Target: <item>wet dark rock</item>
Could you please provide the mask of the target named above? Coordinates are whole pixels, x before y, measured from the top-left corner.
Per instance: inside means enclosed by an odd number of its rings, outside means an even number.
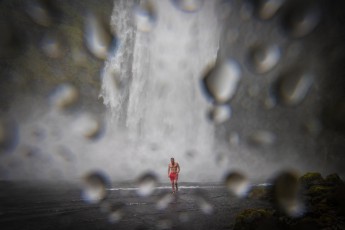
[[[324,180],[319,172],[309,172],[298,179],[304,186],[304,191],[300,198],[304,201],[305,210],[302,216],[296,217],[291,217],[278,210],[273,209],[248,209],[241,212],[237,215],[235,222],[235,230],[260,229],[314,229],[345,229],[345,185],[341,178],[336,174],[330,174]],[[255,187],[250,192],[248,197],[269,200],[273,201],[273,193],[270,193],[269,187]]]
[[[309,188],[314,185],[318,184],[322,184],[324,183],[324,179],[322,177],[320,173],[316,172],[309,172],[301,176],[299,180],[301,184],[307,188]]]

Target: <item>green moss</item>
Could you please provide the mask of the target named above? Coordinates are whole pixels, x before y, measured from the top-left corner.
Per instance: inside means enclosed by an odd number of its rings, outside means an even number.
[[[338,175],[339,174],[334,173],[329,175],[325,178],[325,182],[330,185],[339,185],[344,184],[344,183]]]
[[[316,184],[320,184],[324,183],[324,179],[322,177],[320,173],[316,172],[309,172],[301,176],[299,180],[301,184],[307,187],[309,187]]]

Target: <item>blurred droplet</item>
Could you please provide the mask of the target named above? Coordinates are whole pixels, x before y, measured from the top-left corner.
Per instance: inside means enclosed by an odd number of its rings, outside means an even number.
[[[225,184],[229,192],[234,195],[241,198],[246,196],[248,191],[249,191],[250,185],[248,178],[243,174],[241,172],[233,171],[229,173],[228,173],[226,177],[225,178]]]
[[[257,130],[259,131],[255,131],[248,136],[248,142],[253,145],[256,146],[269,146],[275,143],[276,139],[276,135],[273,133],[269,131],[263,130]]]
[[[73,85],[66,83],[58,86],[52,93],[51,97],[50,97],[52,105],[56,108],[60,109],[64,109],[74,104],[77,100],[79,95],[77,90]]]
[[[190,12],[190,13],[199,11],[203,5],[204,4],[204,0],[172,0],[173,4],[179,9],[185,12]]]
[[[221,63],[217,63],[214,67],[210,69],[204,77],[203,82],[206,89],[211,96],[216,102],[220,103],[224,103],[230,100],[236,92],[237,86],[241,76],[241,71],[239,65],[233,60],[226,60]]]
[[[270,109],[274,108],[277,104],[277,99],[275,95],[271,95],[271,93],[264,101],[264,106],[266,109]]]
[[[249,49],[248,58],[248,64],[249,69],[250,69],[256,73],[260,74],[265,73],[269,71],[275,66],[276,66],[279,60],[280,60],[281,54],[279,47],[275,45],[266,45],[260,44],[262,45],[256,45],[252,47]]]
[[[94,139],[100,134],[101,130],[101,126],[99,122],[95,117],[90,114],[83,114],[78,116],[73,125],[73,129],[80,135],[85,137],[89,139]]]
[[[51,25],[53,21],[49,11],[48,10],[47,6],[45,5],[43,1],[37,0],[33,1],[30,1],[27,5],[26,11],[33,21],[39,25],[47,27]]]
[[[247,21],[252,18],[253,12],[253,8],[252,4],[245,2],[241,7],[240,12],[240,16],[243,21]]]
[[[113,223],[117,223],[118,222],[123,218],[124,214],[124,208],[125,204],[121,202],[120,202],[110,205],[108,217],[109,222]]]
[[[163,230],[166,229],[171,229],[172,227],[172,221],[168,219],[162,219],[157,221],[157,226],[156,224],[157,229]]]
[[[281,7],[285,1],[286,0],[260,0],[258,3],[257,10],[257,14],[260,19],[267,20],[272,18],[277,12]]]
[[[190,217],[189,219],[189,214],[186,212],[181,212],[179,215],[179,220],[181,223],[185,223],[189,221]]]
[[[277,92],[279,99],[281,103],[289,106],[293,106],[298,104],[302,102],[305,98],[307,94],[313,83],[314,78],[313,75],[307,72],[296,70],[298,71],[294,71],[288,72],[280,76],[277,82]]]
[[[156,13],[153,5],[151,1],[147,0],[145,1],[141,1],[140,4],[137,4],[134,9],[134,17],[137,27],[137,29],[143,32],[149,32],[153,29],[156,24]]]
[[[93,203],[98,203],[105,199],[107,195],[107,190],[106,190],[109,185],[110,184],[108,179],[103,173],[99,172],[94,172],[87,174],[83,179],[83,184],[82,197],[84,201],[90,203],[95,204]]]
[[[167,193],[165,194],[159,198],[157,202],[156,207],[158,210],[162,210],[166,209],[173,200],[174,198],[172,194],[171,193]]]
[[[316,119],[311,119],[305,122],[304,126],[308,134],[309,134],[314,137],[318,136],[321,133],[322,127],[321,121],[315,118]]]
[[[61,42],[60,41],[61,39],[55,34],[48,34],[43,38],[42,43],[42,47],[44,54],[51,58],[57,58],[61,57],[63,53],[62,48]]]
[[[232,45],[233,44],[237,41],[239,37],[239,33],[238,29],[229,29],[226,35],[226,40],[228,44],[228,45]]]
[[[203,214],[209,215],[213,213],[214,209],[213,205],[212,204],[209,200],[205,193],[200,190],[196,190],[194,195],[196,199],[196,201]]]
[[[186,152],[186,156],[191,159],[192,159],[197,156],[197,151],[195,150],[189,150]]]
[[[13,121],[6,119],[1,119],[0,117],[0,153],[4,153],[13,151],[16,147],[18,145],[19,139],[19,131],[17,123]]]
[[[76,159],[75,158],[74,154],[69,150],[70,149],[64,146],[60,146],[58,150],[58,153],[61,157],[63,159],[67,162],[72,162]]]
[[[285,171],[280,173],[275,177],[273,185],[274,197],[277,204],[286,214],[292,217],[297,217],[303,214],[304,209],[304,205],[301,201],[299,192],[300,186],[298,178],[300,178],[296,172],[289,171]]]
[[[321,11],[319,7],[315,2],[311,1],[303,1],[293,5],[287,10],[283,19],[283,26],[289,35],[295,38],[299,38],[305,36],[314,30],[319,23],[321,19]]]
[[[139,189],[137,191],[138,195],[145,197],[150,195],[154,192],[156,184],[157,184],[157,177],[154,173],[150,172],[148,172],[139,177],[138,182]]]
[[[232,132],[231,134],[230,132],[229,139],[229,144],[233,146],[238,146],[240,142],[240,138],[238,133],[234,132]]]
[[[103,23],[100,17],[93,14],[94,13],[89,13],[86,18],[85,21],[85,30],[84,37],[86,46],[91,53],[96,57],[100,59],[104,60],[107,58],[108,54],[113,38],[112,34],[110,33],[110,29]]]
[[[229,105],[215,105],[211,111],[210,112],[210,119],[216,124],[220,124],[230,119],[231,115],[231,109]]]

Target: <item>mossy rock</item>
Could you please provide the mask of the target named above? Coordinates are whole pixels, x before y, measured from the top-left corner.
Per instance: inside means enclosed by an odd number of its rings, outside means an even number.
[[[272,192],[272,188],[271,187],[263,186],[256,186],[251,189],[248,194],[248,198],[257,199],[269,199]]]
[[[325,182],[320,173],[316,172],[309,172],[301,176],[299,180],[302,185],[308,188],[314,185],[318,185],[326,183]]]
[[[338,174],[334,173],[329,175],[325,178],[325,183],[329,185],[335,185],[333,186],[343,185],[344,183],[341,178],[340,178]]]
[[[276,225],[276,219],[274,216],[274,210],[270,209],[246,209],[238,214],[236,217],[235,221],[234,230],[252,230],[260,228],[261,230],[260,226],[271,226]]]

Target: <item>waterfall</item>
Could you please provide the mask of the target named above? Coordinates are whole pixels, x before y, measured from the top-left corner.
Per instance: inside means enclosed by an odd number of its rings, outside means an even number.
[[[125,0],[115,1],[111,23],[119,39],[118,47],[115,54],[108,60],[104,69],[101,96],[111,114],[115,126],[124,126],[129,139],[134,140],[135,148],[142,153],[140,146],[155,145],[157,150],[166,159],[175,156],[182,162],[185,154],[191,151],[205,158],[194,164],[201,164],[205,161],[209,161],[208,157],[212,152],[214,137],[214,127],[208,120],[206,115],[210,105],[205,98],[201,89],[201,77],[208,64],[215,61],[219,44],[219,29],[214,1],[206,1],[197,12],[185,12],[174,5],[173,1],[161,0],[152,1],[155,17],[150,31],[143,31],[133,26],[133,8],[137,2]]]

